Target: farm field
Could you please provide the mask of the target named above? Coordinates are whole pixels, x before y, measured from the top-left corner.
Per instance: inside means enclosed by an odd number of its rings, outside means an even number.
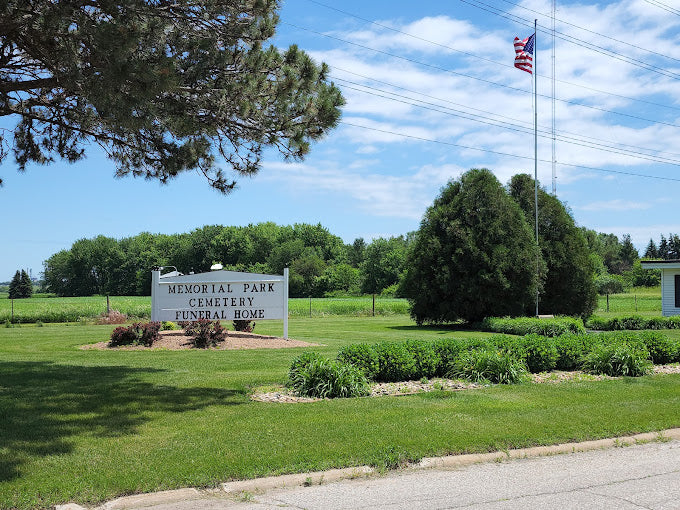
[[[270,349],[235,351],[148,351],[80,350],[81,345],[106,340],[114,327],[79,324],[0,328],[0,470],[0,508],[44,508],[71,501],[89,505],[124,494],[191,486],[209,487],[223,481],[285,473],[368,464],[386,468],[425,456],[501,450],[510,448],[600,438],[680,426],[680,375],[660,375],[626,379],[557,384],[496,386],[461,392],[435,392],[406,396],[331,400],[294,404],[253,402],[249,397],[254,388],[282,384],[293,357],[309,349],[334,357],[340,347],[351,343],[416,338],[432,340],[448,336],[467,337],[489,335],[452,328],[417,327],[405,315],[370,317],[293,318],[290,322],[290,337],[320,344],[316,348]],[[258,322],[256,332],[277,335],[282,331],[281,321]]]
[[[106,311],[106,296],[74,297],[39,297],[14,300],[13,304],[6,298],[0,297],[0,322],[11,321],[13,315],[15,323],[34,323],[39,321],[44,323],[63,322],[75,322],[95,318]],[[289,302],[289,317],[320,317],[341,315],[350,316],[371,316],[373,312],[373,303],[371,295],[364,297],[330,298],[291,298]],[[151,313],[151,298],[147,296],[113,296],[109,299],[111,308],[125,314],[131,318],[149,318]],[[375,297],[375,315],[398,315],[408,314],[408,302],[404,299]],[[12,316],[12,305],[14,309]]]
[[[106,311],[106,296],[92,296],[90,297],[42,297],[14,300],[14,322],[29,323],[75,322],[94,318]],[[345,316],[367,317],[373,314],[373,304],[371,295],[361,297],[331,298],[293,298],[289,300],[289,317],[312,317]],[[600,296],[595,315],[609,317],[624,314],[636,314],[646,316],[660,315],[661,311],[660,287],[654,288],[637,288],[628,293],[609,295],[609,311],[607,313],[606,296]],[[151,307],[150,296],[111,296],[110,306],[131,318],[149,318]],[[375,297],[375,314],[379,316],[408,315],[408,301],[403,299]],[[12,301],[0,295],[0,323],[12,319]]]

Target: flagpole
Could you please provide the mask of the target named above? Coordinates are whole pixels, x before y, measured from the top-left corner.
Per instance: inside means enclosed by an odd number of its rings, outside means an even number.
[[[540,267],[539,260],[540,254],[538,217],[538,189],[537,166],[537,91],[537,69],[536,65],[537,57],[537,19],[535,19],[534,28],[535,28],[534,35],[533,67],[534,87],[534,153],[535,193],[535,230],[537,253],[536,269],[537,275],[536,300],[536,317],[539,317],[539,291],[538,286]]]

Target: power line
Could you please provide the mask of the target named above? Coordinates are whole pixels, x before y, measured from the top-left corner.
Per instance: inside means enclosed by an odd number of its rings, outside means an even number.
[[[660,8],[668,12],[678,15],[680,15],[680,10],[678,10],[672,7],[657,0],[644,0],[648,3],[652,5]]]
[[[633,44],[629,42],[606,35],[586,28],[559,18],[555,18],[555,20],[561,23],[598,36],[608,39],[621,44],[629,46],[637,50],[639,50],[678,62],[680,62],[680,59],[652,50],[648,48]],[[543,15],[543,13],[509,0],[500,0],[506,3],[533,13]],[[307,0],[310,1],[314,0]]]
[[[360,16],[338,8],[328,5],[317,0],[306,0],[309,2],[371,24],[412,38],[427,43],[470,57],[504,67],[514,67],[512,64],[495,60],[465,51],[400,30]],[[602,94],[609,95],[632,101],[648,104],[659,107],[676,110],[680,110],[680,107],[644,100],[594,88],[589,86],[564,80],[556,79],[557,82],[592,91]],[[653,53],[662,54],[641,48],[638,48]],[[672,57],[668,57],[679,62],[680,60]],[[540,77],[548,78],[547,76],[539,74]],[[612,39],[618,42],[618,39]]]
[[[416,107],[439,113],[458,117],[475,122],[525,134],[533,134],[533,128],[525,127],[501,121],[487,117],[477,117],[467,112],[429,103],[416,99],[385,91],[339,78],[341,81],[387,94],[391,94],[412,101],[418,101],[425,104],[419,104],[346,85],[345,88]],[[611,145],[593,142],[584,137],[578,138],[558,134],[557,137],[559,141],[573,145],[630,157],[654,162],[680,166],[680,160],[636,152]],[[546,130],[539,130],[541,138],[550,138],[553,136]],[[633,147],[637,150],[650,150],[645,148]],[[437,108],[443,108],[451,111],[443,111]]]
[[[560,32],[556,32],[556,36],[565,41],[618,60],[643,69],[654,72],[673,79],[680,79],[680,74],[665,69],[616,52],[587,41],[569,36]],[[525,19],[487,4],[478,0],[459,0],[462,2],[482,10],[504,18],[529,28],[534,27]],[[541,27],[543,33],[550,34],[550,31]]]
[[[448,146],[453,146],[471,150],[533,161],[534,157],[525,156],[486,149],[479,148],[456,143],[430,139],[413,135],[404,134],[382,129],[355,124],[344,121],[338,123],[350,126],[364,129],[421,141],[425,141]],[[676,182],[680,182],[680,178],[665,177],[621,171],[604,169],[581,165],[565,163],[558,163],[558,165],[595,171],[600,172],[645,178]],[[546,163],[551,163],[547,160],[539,159],[539,161]]]
[[[412,63],[451,74],[471,79],[499,87],[531,95],[531,91],[481,78],[441,67],[433,64],[426,63],[407,57],[377,49],[361,44],[343,39],[335,36],[290,23],[282,20],[280,23],[343,43]],[[570,100],[556,98],[556,100],[563,103],[603,112],[656,124],[660,124],[680,128],[680,125],[663,121],[650,119],[634,115],[607,109]],[[550,99],[550,96],[538,93],[539,97]]]

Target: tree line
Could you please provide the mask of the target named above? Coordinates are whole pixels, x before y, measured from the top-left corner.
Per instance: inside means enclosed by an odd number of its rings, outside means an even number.
[[[75,241],[70,249],[58,252],[44,262],[44,279],[47,290],[60,296],[111,295],[149,295],[151,284],[151,269],[155,266],[173,266],[183,273],[209,271],[212,264],[220,263],[228,270],[281,275],[285,267],[290,268],[290,297],[320,297],[337,294],[354,295],[365,293],[394,293],[403,271],[409,236],[376,239],[369,243],[358,237],[350,245],[321,225],[300,224],[282,226],[269,222],[244,226],[209,225],[184,233],[171,235],[144,233],[121,239],[101,236]]]
[[[418,294],[431,296],[432,304],[441,303],[444,318],[453,304],[448,299],[455,288],[460,295],[472,295],[478,308],[484,294],[494,303],[507,300],[520,308],[505,311],[495,305],[495,315],[514,314],[531,309],[536,291],[540,292],[540,308],[547,313],[586,314],[595,306],[596,294],[621,291],[627,285],[658,285],[658,271],[643,270],[629,235],[607,234],[576,226],[569,210],[555,197],[539,188],[539,252],[533,238],[534,213],[533,180],[529,175],[517,175],[504,187],[489,170],[472,170],[446,186],[426,214],[418,231],[401,236],[375,239],[368,243],[360,237],[348,244],[321,225],[301,224],[282,226],[271,222],[239,226],[207,225],[187,233],[169,235],[145,233],[121,239],[99,236],[74,242],[70,249],[58,252],[44,262],[44,281],[48,291],[61,296],[108,295],[149,295],[152,266],[173,266],[183,273],[208,271],[213,263],[222,263],[225,269],[279,275],[289,266],[291,297],[378,294],[412,297]]]

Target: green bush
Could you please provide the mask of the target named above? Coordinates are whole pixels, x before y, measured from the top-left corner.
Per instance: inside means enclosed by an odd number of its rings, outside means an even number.
[[[594,335],[578,334],[566,334],[554,338],[557,354],[557,358],[555,368],[559,370],[571,371],[579,368],[582,359],[589,350],[593,340]]]
[[[585,333],[585,328],[581,319],[569,317],[542,318],[528,317],[511,318],[487,317],[481,322],[481,328],[486,331],[507,334],[520,335],[535,334],[552,337],[567,333]]]
[[[177,324],[171,321],[162,321],[161,326],[161,330],[166,331],[170,331],[177,330],[181,329]]]
[[[385,382],[390,382],[405,381],[411,379],[415,373],[416,368],[414,358],[412,354],[406,347],[404,343],[388,342],[383,342],[374,346],[378,359],[378,371],[375,376],[376,381]]]
[[[680,316],[662,317],[651,317],[647,318],[639,316],[634,315],[630,316],[620,316],[608,318],[598,317],[594,316],[588,319],[587,324],[588,328],[596,330],[608,331],[629,330],[641,330],[680,329]]]
[[[525,362],[530,372],[535,373],[553,370],[556,366],[558,355],[557,347],[552,337],[541,336],[536,334],[531,334],[521,337],[517,343],[520,348],[516,356]]]
[[[338,362],[352,365],[361,370],[367,378],[374,379],[379,369],[379,363],[378,356],[373,346],[366,344],[350,344],[340,349],[336,358]]]
[[[320,356],[316,353],[311,353],[307,356],[303,355],[294,360],[289,371],[288,386],[301,396],[321,398],[335,398],[364,396],[370,393],[368,381],[363,373],[357,368],[351,365],[337,362]]]
[[[475,338],[445,338],[438,339],[431,343],[438,359],[438,363],[435,372],[435,376],[443,377],[449,369],[450,364],[459,356],[461,352],[490,346],[489,341],[485,339]]]
[[[655,364],[664,364],[671,363],[677,360],[680,355],[679,351],[680,347],[678,341],[672,340],[665,335],[656,331],[644,331],[640,333],[640,338],[649,352],[651,360]]]
[[[525,364],[508,352],[491,349],[464,351],[451,365],[446,377],[467,379],[473,382],[486,382],[506,384],[512,384],[520,382],[525,379],[527,371]]]
[[[603,374],[611,376],[629,376],[633,377],[645,375],[651,372],[652,367],[652,363],[649,359],[649,352],[638,344],[632,343],[623,342],[603,343],[596,344],[584,357],[582,361],[582,370],[589,373],[598,374]]]
[[[433,347],[431,342],[423,340],[406,340],[405,345],[406,349],[410,352],[413,357],[415,365],[415,370],[411,377],[413,379],[419,379],[424,377],[429,379],[435,375],[439,363],[439,359],[437,353]]]

